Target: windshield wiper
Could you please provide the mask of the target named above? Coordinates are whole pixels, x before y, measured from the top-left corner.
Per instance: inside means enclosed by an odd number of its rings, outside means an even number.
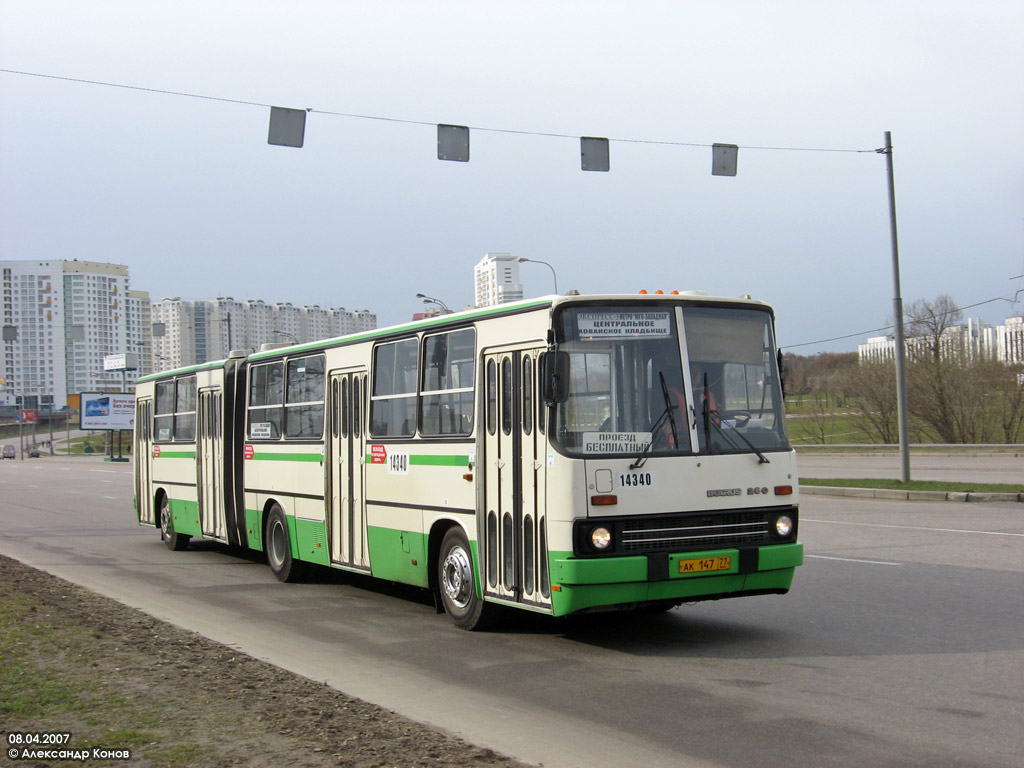
[[[659,375],[665,408],[649,429],[652,434],[651,440],[643,451],[629,467],[630,471],[641,468],[646,461],[654,447],[661,427],[667,418],[670,424],[671,431],[674,445],[678,445],[678,437],[676,423],[672,411],[676,407],[672,404],[663,373],[659,370]]]
[[[710,406],[710,400],[707,377],[705,373],[703,385],[703,412],[705,431],[709,454],[713,453],[711,437],[711,425],[713,424],[717,430],[732,446],[736,445],[727,435],[721,423],[721,417],[718,411]],[[770,463],[769,459],[741,432],[733,425],[732,430],[757,456],[760,464]]]

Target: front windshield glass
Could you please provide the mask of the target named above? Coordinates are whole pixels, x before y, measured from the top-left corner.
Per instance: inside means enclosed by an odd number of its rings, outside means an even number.
[[[769,452],[789,449],[779,383],[771,314],[763,310],[709,307],[685,307],[682,311],[694,411],[693,422],[701,452],[718,453]]]
[[[559,315],[559,351],[567,353],[569,364],[568,398],[556,406],[554,440],[566,453],[581,455],[651,456],[699,453],[739,453],[788,449],[781,412],[770,313],[761,310],[706,307],[640,306],[569,307]],[[688,350],[687,367],[683,366],[684,350]]]

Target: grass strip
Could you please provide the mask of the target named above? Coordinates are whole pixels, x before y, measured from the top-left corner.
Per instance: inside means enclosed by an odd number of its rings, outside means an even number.
[[[992,493],[1015,493],[1024,492],[1024,484],[1007,484],[946,481],[913,481],[905,483],[897,479],[871,478],[805,478],[801,477],[800,484],[806,486],[844,487],[857,488],[959,492]]]

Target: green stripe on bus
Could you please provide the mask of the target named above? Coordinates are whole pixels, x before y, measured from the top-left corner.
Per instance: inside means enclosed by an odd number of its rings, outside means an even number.
[[[300,454],[282,453],[259,452],[252,455],[251,460],[274,461],[315,462],[322,462],[324,458],[323,454],[317,453],[304,453]]]
[[[468,466],[469,458],[467,455],[410,455],[410,465],[455,466]]]
[[[195,451],[167,451],[161,450],[159,454],[154,456],[154,458],[184,458],[193,459],[197,456]]]
[[[438,466],[469,466],[469,455],[409,455],[409,465]],[[374,456],[370,453],[367,453],[365,458],[367,463],[373,463]]]

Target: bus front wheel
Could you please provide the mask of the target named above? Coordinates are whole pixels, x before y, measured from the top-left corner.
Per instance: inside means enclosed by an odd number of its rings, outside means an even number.
[[[268,564],[276,578],[283,582],[291,582],[298,581],[304,573],[303,562],[292,559],[289,534],[286,520],[283,512],[279,506],[275,504],[271,509],[267,517],[266,528],[264,542]]]
[[[159,520],[162,539],[170,550],[175,551],[181,551],[187,548],[191,537],[187,535],[176,533],[173,527],[173,519],[170,507],[169,497],[165,494],[161,496],[159,506]]]
[[[477,593],[471,550],[466,537],[461,528],[456,526],[449,529],[443,537],[438,560],[438,585],[444,609],[453,622],[460,628],[467,630],[485,629],[493,623],[494,619],[495,606],[487,604]]]

